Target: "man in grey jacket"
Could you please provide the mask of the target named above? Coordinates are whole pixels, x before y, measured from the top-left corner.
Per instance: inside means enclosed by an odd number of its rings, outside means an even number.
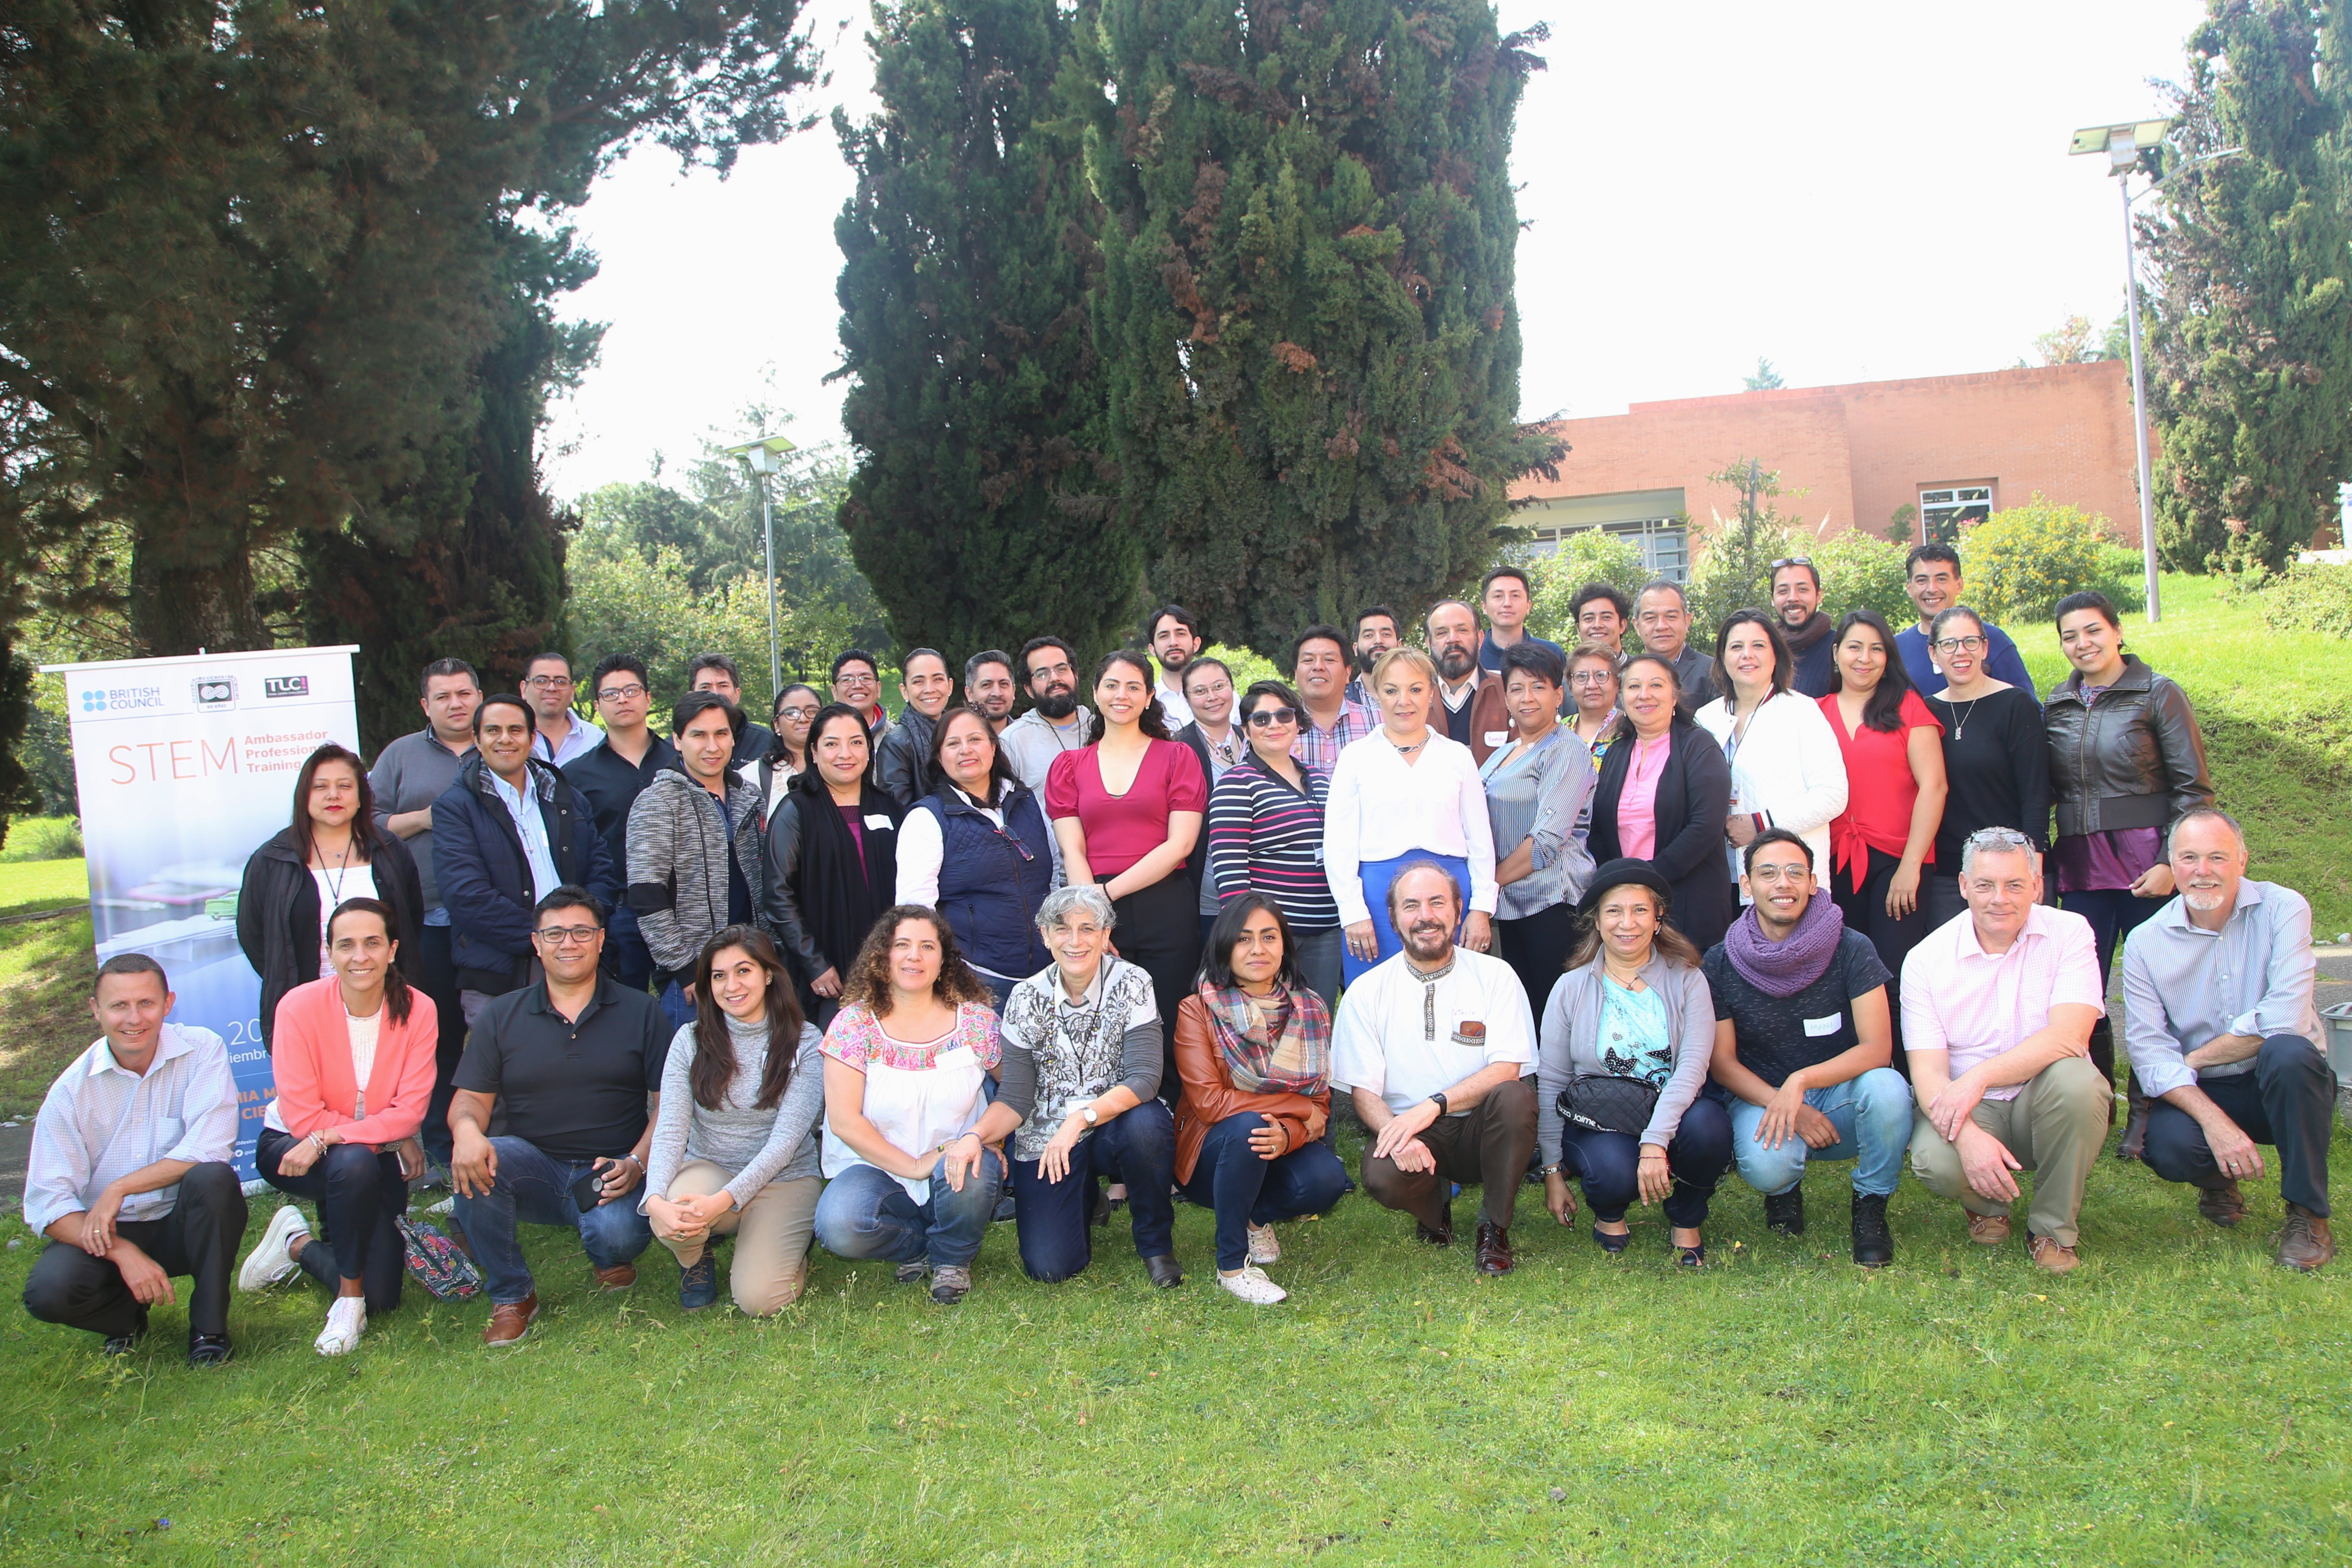
[[[1015,776],[1032,791],[1042,793],[1053,760],[1063,753],[1087,746],[1093,715],[1076,700],[1076,653],[1070,644],[1057,637],[1043,636],[1030,640],[1020,652],[1022,679],[1034,705],[1003,730],[1000,742]]]
[[[762,903],[764,859],[758,788],[730,769],[742,720],[740,711],[720,695],[692,692],[674,710],[671,726],[680,767],[657,772],[631,806],[626,834],[626,894],[655,966],[656,991],[674,1028],[693,1020],[698,953],[711,936],[729,925],[754,924]]]
[[[933,790],[931,757],[936,723],[952,698],[955,687],[943,655],[932,649],[919,648],[908,653],[902,664],[901,694],[905,706],[894,725],[880,741],[875,769],[875,783],[904,810]]]

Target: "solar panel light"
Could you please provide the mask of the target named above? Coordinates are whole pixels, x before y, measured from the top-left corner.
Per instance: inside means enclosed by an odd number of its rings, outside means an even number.
[[[2069,150],[2070,155],[2087,155],[2105,152],[2110,159],[2110,173],[2120,174],[2138,164],[2141,153],[2160,144],[2172,123],[2168,118],[2081,128],[2073,132]]]

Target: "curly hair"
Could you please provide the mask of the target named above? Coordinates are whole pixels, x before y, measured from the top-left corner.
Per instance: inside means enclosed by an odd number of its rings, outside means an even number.
[[[887,1017],[893,998],[888,973],[889,952],[899,925],[918,920],[932,927],[941,946],[941,964],[933,989],[936,998],[952,1007],[967,1003],[993,1007],[993,996],[966,961],[946,920],[930,906],[900,904],[886,911],[876,922],[850,966],[839,998],[842,1006],[863,1005],[877,1019]]]

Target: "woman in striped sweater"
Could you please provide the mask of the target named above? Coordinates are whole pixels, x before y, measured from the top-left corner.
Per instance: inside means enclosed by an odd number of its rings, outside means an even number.
[[[1252,891],[1265,894],[1277,904],[1296,943],[1297,966],[1307,987],[1329,1008],[1336,1006],[1342,967],[1341,933],[1337,906],[1324,871],[1322,847],[1328,779],[1293,758],[1303,707],[1295,691],[1278,680],[1264,680],[1250,685],[1241,704],[1241,717],[1250,743],[1247,754],[1220,779],[1212,794],[1206,824],[1210,877],[1221,898],[1228,902]]]

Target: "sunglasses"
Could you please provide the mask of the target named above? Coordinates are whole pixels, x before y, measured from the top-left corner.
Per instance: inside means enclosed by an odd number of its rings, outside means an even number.
[[[1295,724],[1297,717],[1297,710],[1286,706],[1274,708],[1258,710],[1249,715],[1247,721],[1251,726],[1257,727],[1267,727],[1278,725]]]

